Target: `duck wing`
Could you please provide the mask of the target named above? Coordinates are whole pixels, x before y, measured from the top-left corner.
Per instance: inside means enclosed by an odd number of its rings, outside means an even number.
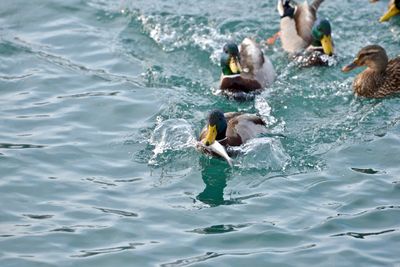
[[[255,42],[255,41],[249,38],[245,38],[241,44],[240,47],[240,63],[242,68],[243,74],[246,76],[250,76],[247,78],[255,77],[255,74],[256,70],[262,68],[262,67],[264,63],[264,54]]]
[[[234,118],[244,114],[243,112],[227,112],[225,113],[224,114],[224,115],[229,125],[229,121]]]
[[[312,4],[310,6],[313,10],[315,17],[316,15],[316,13],[319,7],[324,0],[314,0]]]
[[[227,121],[229,127],[229,122],[230,120],[243,114],[242,112],[226,112],[228,113],[224,113],[224,115]],[[208,128],[206,124],[201,131],[200,136],[199,135],[198,141],[200,141],[204,139],[206,137]]]
[[[268,58],[264,54],[258,44],[253,40],[249,38],[245,38],[240,46],[240,62],[242,69],[242,77],[246,79],[252,79],[257,81],[263,89],[266,85],[270,85],[274,81],[276,74],[272,64]]]
[[[297,6],[297,10],[294,18],[298,35],[307,43],[307,46],[311,44],[312,42],[312,28],[316,20],[316,13],[319,6],[323,1],[324,0],[315,0],[310,6],[307,1]]]
[[[265,122],[257,115],[244,113],[245,114],[233,114],[232,118],[228,122],[228,126],[226,135],[227,135],[229,145],[233,146],[237,146],[242,144],[253,138],[254,138],[263,133],[268,133]]]
[[[382,97],[395,93],[400,93],[400,56],[398,57],[393,59],[389,61],[386,70],[386,74],[385,79],[382,85],[379,89],[375,96],[376,97]]]

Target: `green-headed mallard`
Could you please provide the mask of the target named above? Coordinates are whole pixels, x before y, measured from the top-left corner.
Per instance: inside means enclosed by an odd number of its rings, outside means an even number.
[[[380,22],[384,22],[387,21],[392,18],[392,17],[400,14],[400,0],[392,0],[389,2],[388,11],[380,18]]]
[[[389,60],[384,48],[378,45],[370,45],[361,49],[352,63],[342,68],[342,71],[347,72],[362,66],[368,67],[356,77],[353,83],[353,88],[356,94],[360,96],[374,98],[380,98],[395,93],[400,93],[400,57]]]
[[[323,45],[324,36],[331,36],[331,27],[329,22],[326,18],[322,20],[317,20],[312,28],[312,32],[313,40],[310,46],[304,51],[300,53],[293,55],[293,60],[300,66],[306,67],[311,66],[325,66],[329,65],[330,60],[329,59],[333,56],[333,43],[330,37],[324,41],[329,40],[330,45]],[[331,48],[332,50],[326,50]]]
[[[241,92],[247,93],[257,91],[255,90],[263,89],[267,86],[271,85],[275,78],[276,74],[272,64],[262,51],[255,41],[249,38],[245,38],[241,44],[239,49],[237,45],[233,43],[228,43],[224,45],[221,57],[221,63],[222,73],[220,81],[220,89],[224,92],[236,93]]]
[[[211,146],[215,141],[225,147],[234,146],[239,146],[263,133],[267,133],[268,132],[264,121],[257,115],[239,112],[232,112],[224,113],[219,110],[213,110],[208,117],[208,122],[201,132],[199,140],[205,150],[207,150],[207,146]]]
[[[310,6],[307,1],[301,4],[296,4],[289,0],[278,0],[278,11],[281,17],[280,26],[280,35],[283,49],[294,57],[304,57],[301,61],[305,66],[316,65],[327,65],[327,61],[326,58],[322,58],[323,55],[332,56],[334,52],[334,47],[331,35],[331,25],[327,19],[317,20],[316,14],[319,7],[323,0],[314,0]]]

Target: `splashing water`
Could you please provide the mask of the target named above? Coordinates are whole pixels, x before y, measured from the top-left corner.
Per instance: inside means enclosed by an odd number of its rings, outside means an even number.
[[[167,52],[171,52],[181,48],[192,46],[196,46],[202,50],[207,51],[211,53],[210,58],[216,64],[222,52],[222,46],[227,40],[231,40],[235,38],[235,34],[222,34],[217,28],[214,22],[206,20],[204,17],[200,17],[187,15],[178,16],[170,15],[166,16],[160,15],[143,15],[137,16],[144,29],[155,42],[162,46],[162,49]],[[180,34],[185,31],[185,35]]]
[[[150,138],[149,143],[154,146],[153,153],[154,154],[149,161],[149,164],[153,165],[157,165],[159,156],[167,152],[174,151],[182,151],[188,148],[194,147],[196,140],[194,136],[194,132],[190,124],[186,120],[182,119],[169,119],[159,123],[154,130]]]
[[[289,162],[290,158],[286,153],[279,139],[266,137],[261,137],[250,140],[243,145],[237,148],[233,148],[239,155],[236,162],[240,162],[239,167],[242,169],[262,169],[272,171],[283,171]]]

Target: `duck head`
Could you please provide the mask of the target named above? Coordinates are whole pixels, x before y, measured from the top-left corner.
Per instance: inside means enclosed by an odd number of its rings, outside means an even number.
[[[295,2],[290,0],[278,0],[277,8],[278,12],[281,17],[282,18],[286,17],[290,17],[293,18],[297,10],[297,6]]]
[[[391,18],[396,15],[400,14],[400,0],[396,0],[390,3],[388,11],[381,17],[379,21],[382,22],[388,21]]]
[[[224,75],[229,75],[240,74],[241,70],[240,62],[240,58],[238,46],[234,43],[226,43],[223,48],[223,52],[221,56],[221,60],[220,60],[222,71]]]
[[[216,140],[220,140],[226,138],[227,122],[223,112],[219,110],[214,110],[209,114],[208,119],[207,131],[206,138],[202,140],[205,145],[207,146],[213,144]]]
[[[318,46],[322,46],[324,54],[326,54],[330,56],[333,54],[334,50],[333,43],[331,35],[331,27],[330,22],[326,19],[322,19],[324,20],[317,20],[314,25],[312,29],[313,45]]]
[[[352,63],[342,68],[342,72],[348,72],[358,67],[365,66],[378,71],[384,71],[388,63],[388,59],[385,49],[378,45],[370,45],[361,49]]]

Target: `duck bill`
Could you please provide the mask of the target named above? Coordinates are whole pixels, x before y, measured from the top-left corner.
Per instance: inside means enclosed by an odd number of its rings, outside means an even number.
[[[345,67],[342,68],[342,72],[348,72],[358,67],[359,67],[356,60],[354,61],[350,64],[345,66]]]
[[[379,21],[382,22],[388,21],[391,18],[396,15],[400,14],[400,10],[394,5],[396,4],[392,4],[387,12],[381,17]]]
[[[229,65],[230,68],[232,73],[234,74],[238,74],[242,71],[241,68],[239,61],[240,60],[236,57],[231,57]]]
[[[321,40],[321,42],[324,53],[330,56],[332,55],[334,51],[333,46],[332,37],[329,35],[324,35]]]
[[[217,129],[215,124],[214,126],[208,125],[208,128],[206,137],[203,141],[203,143],[207,146],[208,146],[214,143],[216,139],[217,135]]]

